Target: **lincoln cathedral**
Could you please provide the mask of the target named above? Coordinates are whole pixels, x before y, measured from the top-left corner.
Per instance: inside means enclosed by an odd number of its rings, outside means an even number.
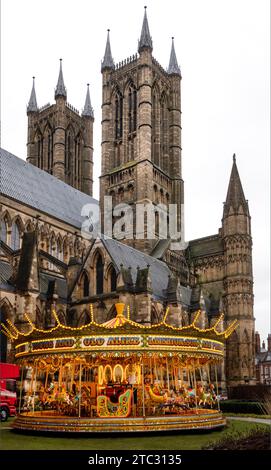
[[[104,55],[101,66],[102,84],[102,123],[100,193],[100,203],[92,197],[93,173],[93,131],[94,115],[88,86],[82,114],[69,104],[61,61],[53,103],[38,107],[34,80],[28,105],[27,162],[1,148],[0,172],[1,178],[0,231],[0,293],[1,323],[9,319],[22,331],[27,328],[25,311],[38,327],[46,328],[53,327],[55,320],[51,309],[55,308],[61,321],[68,325],[81,325],[89,322],[92,303],[96,322],[101,323],[115,317],[115,302],[123,302],[130,307],[131,318],[146,325],[160,322],[169,306],[168,322],[178,326],[189,324],[200,308],[199,327],[213,325],[223,311],[224,329],[234,319],[238,319],[239,327],[227,341],[224,367],[220,370],[221,387],[255,383],[253,291],[251,219],[234,154],[231,172],[221,183],[226,185],[229,177],[228,189],[221,209],[222,221],[218,232],[188,242],[183,250],[173,250],[170,238],[159,239],[156,223],[153,238],[147,239],[144,223],[141,237],[119,240],[107,237],[87,239],[82,236],[81,228],[84,218],[80,213],[86,204],[99,205],[101,216],[104,212],[104,196],[111,196],[113,207],[122,202],[128,204],[134,212],[137,203],[177,205],[177,228],[181,230],[182,219],[181,212],[184,201],[184,184],[182,170],[181,77],[173,39],[168,67],[164,69],[153,55],[153,43],[145,10],[137,53],[115,64],[113,58],[108,30]],[[8,340],[1,336],[1,361],[12,361],[14,352]]]

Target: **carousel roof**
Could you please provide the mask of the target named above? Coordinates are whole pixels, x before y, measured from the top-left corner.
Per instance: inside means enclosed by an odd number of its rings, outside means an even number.
[[[198,323],[202,313],[200,309],[196,314],[193,321],[188,325],[177,327],[167,323],[166,321],[169,310],[167,307],[163,320],[159,323],[150,325],[144,325],[131,320],[130,317],[129,307],[126,308],[127,316],[124,315],[125,304],[116,304],[117,315],[113,319],[101,324],[95,322],[93,316],[93,309],[90,305],[91,320],[88,324],[77,327],[72,327],[62,324],[59,319],[55,310],[52,311],[56,321],[56,326],[50,329],[40,329],[35,326],[28,315],[24,313],[30,327],[28,332],[19,331],[15,325],[8,319],[6,324],[1,323],[1,331],[12,341],[18,342],[27,337],[30,341],[52,336],[56,337],[67,336],[79,336],[88,335],[107,334],[109,330],[114,330],[114,333],[130,334],[128,333],[137,334],[141,333],[168,335],[172,334],[180,336],[185,336],[189,335],[197,338],[207,337],[211,339],[218,339],[222,341],[226,340],[238,326],[237,320],[234,320],[225,330],[221,330],[224,313],[221,314],[212,327],[206,328],[199,328]]]

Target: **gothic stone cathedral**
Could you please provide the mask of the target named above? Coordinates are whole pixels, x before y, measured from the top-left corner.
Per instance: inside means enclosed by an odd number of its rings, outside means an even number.
[[[25,311],[37,325],[44,328],[51,327],[54,322],[51,313],[52,305],[56,309],[61,320],[69,325],[80,325],[89,321],[89,304],[93,303],[96,321],[103,322],[115,316],[114,304],[119,301],[130,305],[132,319],[147,324],[160,322],[168,305],[170,309],[168,320],[179,326],[190,322],[199,308],[203,311],[198,325],[213,325],[223,311],[225,325],[237,317],[240,326],[227,342],[225,363],[220,372],[221,387],[255,382],[252,251],[251,224],[248,203],[245,198],[234,155],[226,200],[223,210],[222,225],[217,234],[190,241],[183,251],[175,251],[170,248],[170,240],[154,238],[147,240],[143,223],[142,238],[119,241],[108,238],[86,239],[81,236],[81,208],[88,203],[99,204],[92,198],[93,166],[93,126],[94,116],[88,87],[82,115],[68,103],[61,62],[55,97],[55,104],[38,108],[34,82],[27,110],[28,120],[27,162],[1,149],[1,239],[0,246],[1,322],[9,318],[18,328],[25,329]],[[102,170],[100,178],[100,211],[104,211],[104,196],[112,196],[113,206],[121,202],[127,203],[134,209],[136,203],[150,201],[154,204],[177,204],[177,227],[181,228],[181,206],[184,200],[181,153],[181,73],[177,61],[173,40],[168,70],[164,69],[152,55],[153,46],[145,9],[138,53],[116,65],[112,59],[109,31],[102,66]],[[13,352],[10,343],[2,336],[1,341],[1,360],[12,360]]]

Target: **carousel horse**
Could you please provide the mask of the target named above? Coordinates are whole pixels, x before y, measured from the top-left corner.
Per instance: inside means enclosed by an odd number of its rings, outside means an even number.
[[[212,407],[215,403],[218,400],[214,391],[214,387],[211,383],[207,391],[205,391],[202,385],[198,385],[197,387],[197,391],[198,405],[201,406],[201,404],[204,408],[207,405]]]
[[[204,391],[204,389],[201,385],[197,387],[197,391],[198,405],[201,406],[201,405],[204,406],[210,401],[210,393]]]
[[[159,395],[156,393],[154,391],[151,387],[152,386],[146,385],[146,387],[145,387],[152,401],[159,403],[163,403],[167,401],[168,399],[168,394],[166,393],[162,395]]]
[[[27,410],[32,409],[33,409],[35,399],[34,395],[27,395],[25,398],[24,402],[24,406]]]

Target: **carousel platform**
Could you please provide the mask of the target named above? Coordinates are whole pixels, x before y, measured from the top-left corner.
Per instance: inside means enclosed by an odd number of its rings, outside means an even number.
[[[154,432],[198,430],[208,430],[217,429],[225,426],[226,421],[221,412],[214,410],[198,410],[198,412],[193,414],[173,415],[140,417],[118,418],[80,418],[76,417],[60,416],[52,412],[28,412],[18,415],[13,424],[13,429],[22,431],[43,432],[92,433],[101,433]]]

